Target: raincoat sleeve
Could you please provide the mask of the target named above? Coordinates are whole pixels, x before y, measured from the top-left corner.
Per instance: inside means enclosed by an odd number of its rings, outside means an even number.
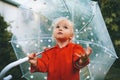
[[[32,66],[31,64],[31,70],[29,71],[34,72],[47,72],[48,70],[48,57],[46,53],[44,53],[46,52],[42,53],[42,57],[41,58],[37,58],[37,66]]]
[[[73,52],[74,54],[73,54],[73,64],[74,64],[74,66],[76,69],[80,69],[86,66],[86,65],[88,65],[90,61],[89,58],[83,64],[79,65],[78,62],[79,61],[80,57],[78,56],[77,55],[85,54],[84,48],[81,46],[80,45],[77,45],[74,47],[74,52]],[[76,55],[76,54],[78,54]]]

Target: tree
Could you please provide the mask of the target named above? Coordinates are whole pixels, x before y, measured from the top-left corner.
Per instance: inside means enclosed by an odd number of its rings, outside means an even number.
[[[12,36],[12,35],[9,31],[8,33],[7,27],[10,25],[6,24],[8,23],[4,21],[4,16],[3,18],[0,14],[0,71],[7,65],[12,62],[16,60],[16,57],[13,50],[11,45],[10,40]],[[13,79],[11,80],[17,80],[21,78],[21,72],[19,66],[18,66],[14,68],[9,71],[8,72],[6,75],[6,76],[10,74],[13,75]],[[21,80],[23,80],[22,78]]]
[[[0,17],[0,57],[1,55],[0,60],[0,64],[4,65],[2,66],[0,66],[0,71],[1,69],[1,68],[10,62],[10,52],[11,50],[9,40],[10,42],[11,35],[7,30],[8,24],[5,22],[3,17],[1,15]],[[4,64],[3,62],[4,60]]]

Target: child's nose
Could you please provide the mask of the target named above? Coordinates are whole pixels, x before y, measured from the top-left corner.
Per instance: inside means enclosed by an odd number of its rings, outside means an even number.
[[[59,30],[62,31],[62,27],[60,27]]]

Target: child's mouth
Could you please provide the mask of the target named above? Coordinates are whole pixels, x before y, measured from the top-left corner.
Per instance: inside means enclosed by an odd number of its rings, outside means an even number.
[[[62,32],[58,32],[58,34],[64,34]]]

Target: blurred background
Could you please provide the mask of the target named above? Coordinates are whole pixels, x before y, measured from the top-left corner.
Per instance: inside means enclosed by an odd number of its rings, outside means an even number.
[[[111,38],[117,54],[118,58],[111,67],[106,76],[104,80],[119,80],[120,78],[119,73],[120,75],[120,57],[119,59],[120,55],[120,7],[119,3],[120,5],[120,0],[95,0],[93,1],[97,1],[100,7],[102,14],[103,17],[107,27],[109,34]],[[14,52],[10,42],[12,35],[9,30],[11,30],[8,28],[10,28],[13,21],[6,22],[6,21],[3,16],[3,14],[4,13],[0,12],[0,71],[8,64],[12,62],[17,60],[16,56]],[[13,79],[11,80],[25,80],[27,79],[21,78],[21,71],[19,66],[18,66],[14,68],[9,71],[6,75],[11,74],[13,75]],[[11,6],[16,6],[20,4],[15,3],[17,4],[13,4],[9,2],[8,2],[5,0],[0,0],[1,4],[0,5],[4,5],[1,3],[7,3],[13,5]],[[10,12],[14,14],[14,10],[13,12]],[[16,9],[15,7],[14,9]],[[4,60],[4,64],[3,62]]]

